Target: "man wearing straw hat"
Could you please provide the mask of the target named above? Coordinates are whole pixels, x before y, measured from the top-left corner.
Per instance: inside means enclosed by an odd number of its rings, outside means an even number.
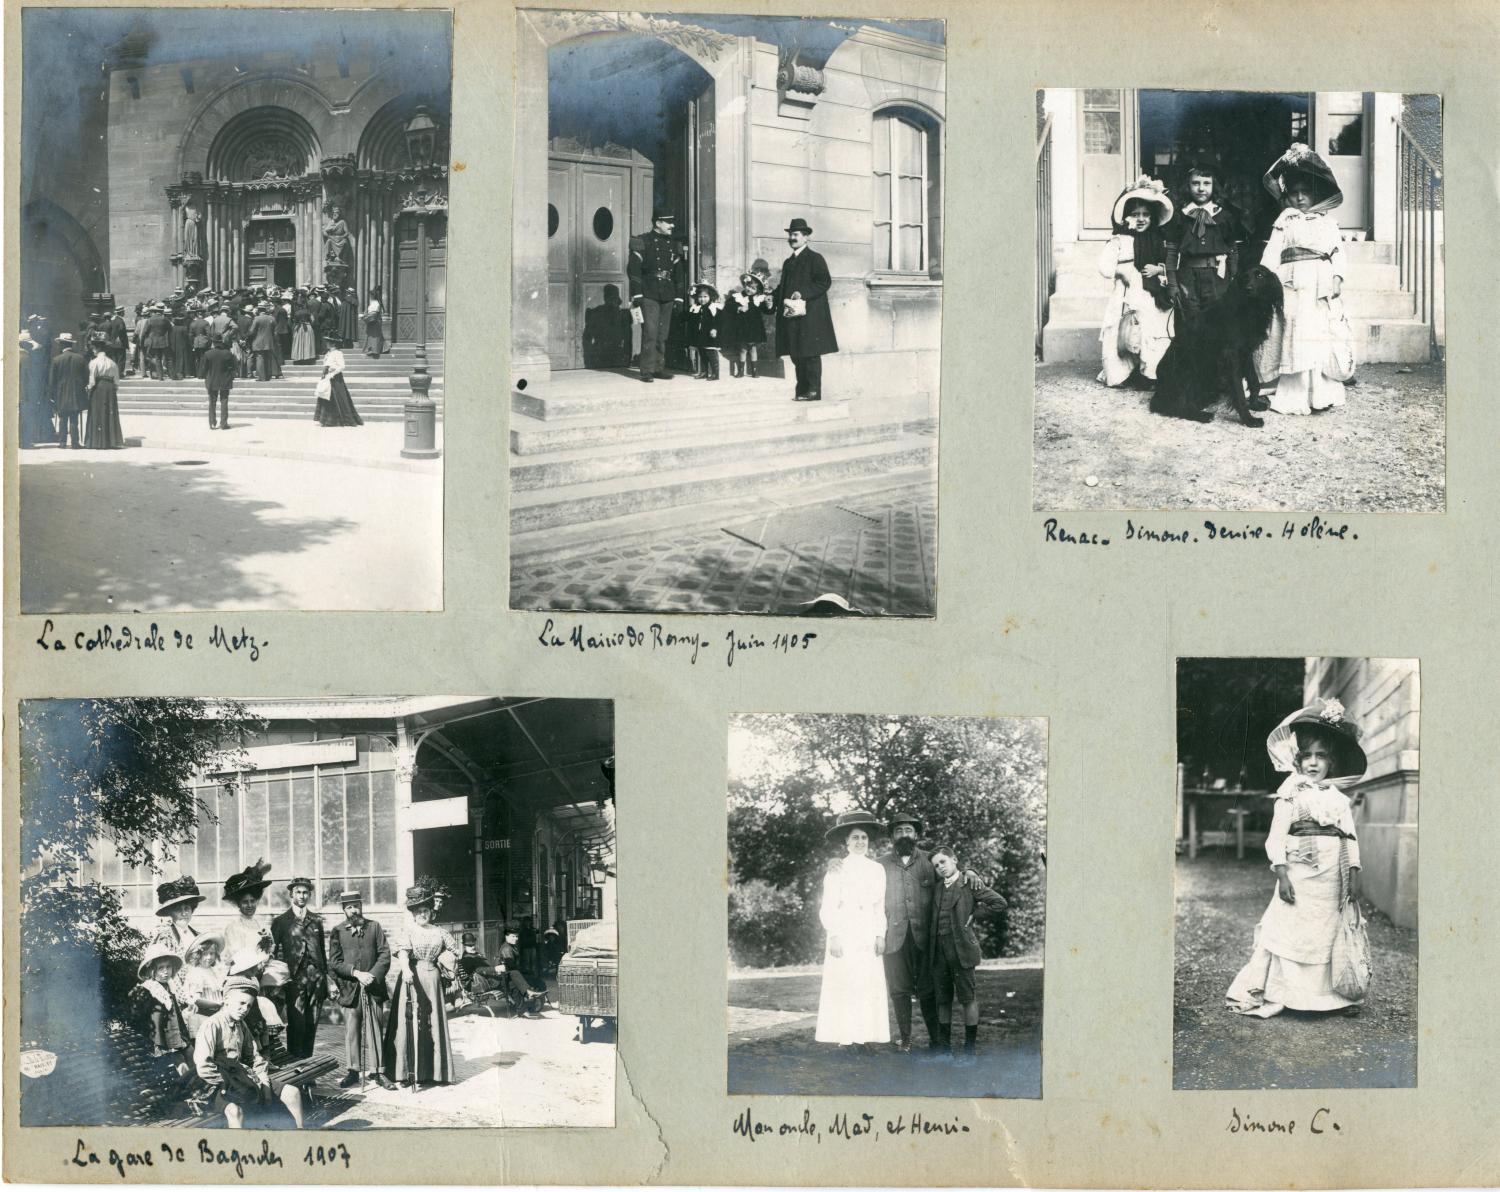
[[[381,1005],[385,996],[385,982],[391,960],[390,949],[381,925],[363,916],[361,892],[347,889],[339,896],[345,919],[328,932],[328,965],[336,980],[338,1004],[344,1008],[345,1041],[347,1074],[339,1084],[344,1089],[368,1080],[383,1088],[394,1088],[381,1071],[384,1021]]]
[[[294,1060],[312,1056],[318,1023],[327,987],[328,969],[323,918],[308,908],[314,885],[307,877],[294,877],[288,884],[288,895],[292,905],[272,921],[271,930],[276,956],[288,966],[289,974],[286,996],[288,1053]]]

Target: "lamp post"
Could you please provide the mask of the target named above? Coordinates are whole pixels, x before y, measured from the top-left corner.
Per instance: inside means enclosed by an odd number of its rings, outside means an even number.
[[[407,200],[417,223],[417,292],[415,364],[408,380],[413,396],[404,405],[405,436],[401,454],[404,458],[427,459],[437,458],[441,454],[435,443],[435,404],[429,396],[431,382],[426,360],[428,248],[426,218],[431,197],[420,186]],[[438,126],[426,105],[418,105],[403,129],[412,169],[418,172],[430,170],[434,166],[438,136]]]

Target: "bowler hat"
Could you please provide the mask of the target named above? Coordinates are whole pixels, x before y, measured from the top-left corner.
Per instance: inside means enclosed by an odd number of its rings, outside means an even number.
[[[887,817],[886,828],[893,831],[899,824],[910,824],[920,834],[923,828],[922,821],[912,814],[905,812],[898,812]]]
[[[160,915],[167,915],[172,908],[186,904],[196,905],[206,900],[206,896],[201,894],[195,880],[190,876],[184,875],[174,880],[161,884],[156,891],[158,903],[155,914]]]
[[[182,967],[183,959],[172,947],[164,942],[157,942],[148,948],[138,968],[138,978],[143,981],[149,978],[156,963],[165,960],[173,962],[173,974]]]
[[[800,232],[806,235],[811,235],[813,230],[803,217],[795,217],[791,222],[784,230],[789,233],[794,232]]]
[[[838,814],[834,823],[825,833],[825,839],[844,836],[850,830],[857,827],[883,829],[881,822],[875,815],[865,809],[856,809]]]

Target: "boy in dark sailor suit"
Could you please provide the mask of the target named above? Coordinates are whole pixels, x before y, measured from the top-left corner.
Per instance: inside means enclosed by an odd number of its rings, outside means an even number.
[[[1240,211],[1218,197],[1219,184],[1216,172],[1211,166],[1195,164],[1189,168],[1175,216],[1165,228],[1167,281],[1169,293],[1185,315],[1192,318],[1225,294],[1238,269],[1238,254],[1246,234]]]

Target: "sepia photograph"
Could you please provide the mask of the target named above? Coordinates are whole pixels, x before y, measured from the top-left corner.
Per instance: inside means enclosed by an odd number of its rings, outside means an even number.
[[[451,80],[451,13],[436,11],[293,10],[29,7],[21,21],[20,351],[20,593],[23,613],[153,612],[220,609],[433,610],[442,608],[442,420]]]
[[[518,609],[930,617],[935,615],[936,470],[941,327],[946,46],[943,21],[537,10],[517,13],[510,445],[510,607]]]
[[[1342,658],[1190,658],[1177,663],[1176,961],[1173,1087],[1179,1090],[1413,1088],[1417,1085],[1418,823],[1420,682],[1416,659]]]
[[[1440,95],[1349,91],[1296,93],[1089,88],[1037,92],[1037,205],[1033,508],[1047,509],[1443,512],[1446,499],[1443,111]]]
[[[728,791],[729,915],[728,1093],[1040,1099],[1046,880],[1047,726],[1043,719],[901,716],[758,714],[730,718]]]
[[[618,986],[613,710],[610,700],[406,697],[227,701],[179,698],[27,700],[20,704],[21,777],[19,1118],[23,1126],[144,1126],[186,1129],[613,1127]]]

